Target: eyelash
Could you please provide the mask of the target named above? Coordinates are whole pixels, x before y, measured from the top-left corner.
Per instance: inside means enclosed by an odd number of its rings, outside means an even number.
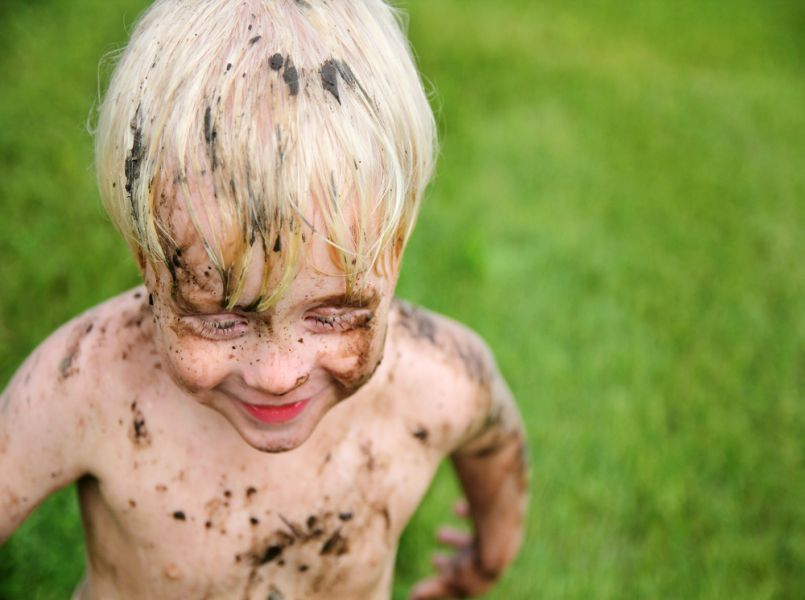
[[[220,321],[209,320],[197,318],[193,323],[198,333],[204,337],[211,339],[231,339],[236,331],[237,326],[244,323],[235,319]]]
[[[309,315],[306,320],[312,322],[314,325],[325,329],[324,333],[340,331],[348,331],[365,325],[372,319],[372,314],[367,311],[359,311],[355,312],[349,312],[344,314],[328,315]]]
[[[312,327],[315,333],[325,333],[344,332],[364,326],[373,318],[373,314],[365,310],[359,310],[340,314],[325,315],[319,314],[308,315],[305,319]],[[206,319],[198,316],[188,321],[197,335],[212,340],[226,340],[239,337],[245,333],[245,329],[239,329],[239,326],[247,326],[244,321],[237,319],[218,320]]]

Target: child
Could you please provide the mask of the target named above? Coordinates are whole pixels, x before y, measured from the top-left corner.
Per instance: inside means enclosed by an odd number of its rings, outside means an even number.
[[[452,555],[435,557],[436,574],[411,591],[416,599],[463,597],[485,593],[513,558],[520,544],[528,486],[523,428],[509,392],[483,342],[459,324],[392,298],[400,263],[432,167],[435,134],[432,114],[393,10],[378,0],[159,0],[142,16],[118,65],[101,108],[96,147],[99,186],[107,211],[129,244],[143,274],[145,284],[84,313],[54,333],[24,363],[0,398],[0,543],[7,538],[46,495],[77,480],[88,553],[88,570],[76,598],[389,599],[397,540],[443,458],[449,455],[469,501],[459,512],[472,520],[474,535],[442,529],[439,540],[456,548]]]

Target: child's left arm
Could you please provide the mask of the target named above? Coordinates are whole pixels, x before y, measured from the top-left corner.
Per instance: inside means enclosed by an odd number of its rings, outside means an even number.
[[[528,453],[523,424],[511,393],[488,352],[484,347],[489,376],[479,392],[484,396],[484,410],[470,434],[450,456],[467,499],[467,503],[458,503],[456,513],[468,517],[473,525],[474,535],[449,528],[441,528],[437,535],[439,542],[456,548],[452,556],[436,555],[433,562],[438,574],[416,585],[411,595],[412,600],[432,600],[442,598],[462,598],[480,595],[488,591],[514,558],[522,542],[528,493]]]

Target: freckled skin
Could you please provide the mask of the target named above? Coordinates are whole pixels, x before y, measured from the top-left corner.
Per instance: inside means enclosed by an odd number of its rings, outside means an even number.
[[[74,319],[47,339],[20,369],[0,398],[0,543],[8,537],[36,505],[56,489],[77,481],[89,559],[86,577],[76,597],[389,599],[397,541],[443,458],[450,456],[466,490],[479,539],[458,554],[451,571],[475,594],[488,589],[519,547],[527,486],[524,443],[519,417],[484,345],[468,330],[446,319],[393,300],[394,281],[372,280],[371,320],[353,319],[349,330],[325,332],[308,316],[343,309],[317,306],[317,299],[338,296],[340,279],[302,270],[285,297],[266,314],[242,315],[242,336],[214,340],[199,335],[190,318],[172,304],[170,273],[148,267],[145,286],[123,294]],[[304,411],[289,424],[258,423],[238,403],[274,403],[310,399]],[[197,287],[188,276],[180,286],[184,297],[203,306],[215,296],[215,286]],[[202,256],[186,243],[180,261],[189,269],[204,270]],[[459,582],[443,579],[444,590],[459,590]]]

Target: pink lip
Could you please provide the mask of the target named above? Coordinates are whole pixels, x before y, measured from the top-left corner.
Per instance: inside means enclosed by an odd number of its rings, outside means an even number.
[[[297,402],[274,406],[259,406],[241,402],[240,403],[249,414],[261,422],[274,424],[287,422],[292,420],[298,416],[306,407],[310,400],[306,399]]]

